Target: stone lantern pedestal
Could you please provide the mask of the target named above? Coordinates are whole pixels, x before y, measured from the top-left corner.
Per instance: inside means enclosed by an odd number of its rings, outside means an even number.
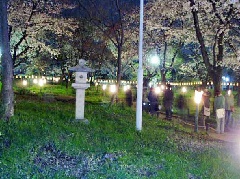
[[[72,86],[75,90],[76,88],[76,102],[75,119],[78,120],[82,120],[86,122],[89,122],[84,118],[85,100],[85,91],[90,85],[91,84],[87,83],[87,76],[88,72],[93,72],[94,70],[85,66],[85,60],[81,59],[80,58],[78,66],[73,67],[69,68],[70,71],[75,72],[76,72],[75,77],[75,83],[72,84]]]

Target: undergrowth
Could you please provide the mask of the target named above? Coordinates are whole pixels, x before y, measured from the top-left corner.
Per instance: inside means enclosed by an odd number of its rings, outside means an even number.
[[[32,99],[16,97],[15,116],[8,122],[0,121],[0,174],[1,178],[94,178],[127,178],[131,179],[148,178],[207,178],[217,178],[221,179],[228,178],[236,179],[240,177],[239,170],[239,163],[231,156],[224,143],[210,140],[207,135],[193,133],[188,129],[170,122],[152,117],[143,112],[143,131],[137,132],[135,126],[135,111],[131,108],[120,105],[112,105],[101,103],[92,104],[87,102],[85,109],[85,118],[89,120],[89,124],[81,122],[75,120],[75,107],[74,103],[68,102],[45,102],[40,99]]]

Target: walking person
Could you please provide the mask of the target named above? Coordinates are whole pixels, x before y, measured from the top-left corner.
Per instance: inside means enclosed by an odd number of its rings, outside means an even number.
[[[211,92],[206,88],[204,91],[203,95],[202,93],[203,108],[203,112],[202,125],[203,125],[205,129],[207,129],[206,122],[206,120],[209,120],[210,116],[210,102]]]
[[[216,113],[216,117],[217,125],[216,131],[219,135],[220,133],[222,134],[224,133],[225,119],[225,97],[221,94],[220,90],[216,90],[215,93],[214,104],[214,108]]]
[[[163,104],[165,108],[166,114],[166,118],[167,120],[171,120],[172,118],[172,108],[174,96],[174,93],[173,92],[170,84],[168,84],[167,83],[166,88],[164,92],[163,100]]]
[[[225,131],[229,131],[233,124],[233,119],[232,114],[234,110],[234,97],[231,90],[229,89],[225,95]]]
[[[157,95],[154,91],[154,87],[153,89],[151,86],[150,91],[147,97],[150,103],[150,114],[152,115],[156,114],[156,113],[158,110],[158,99]]]
[[[126,92],[125,101],[126,99],[127,106],[131,107],[133,103],[133,98],[132,100],[133,96],[132,98],[132,93],[131,89],[127,89]]]

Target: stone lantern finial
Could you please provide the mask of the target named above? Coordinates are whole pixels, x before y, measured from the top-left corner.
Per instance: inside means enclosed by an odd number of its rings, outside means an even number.
[[[94,70],[86,66],[84,65],[86,65],[86,61],[83,59],[79,59],[79,61],[78,65],[74,66],[76,67],[71,67],[70,66],[69,71],[76,72],[94,72]]]
[[[86,62],[84,59],[80,59],[79,62],[79,66],[83,68],[85,66]]]

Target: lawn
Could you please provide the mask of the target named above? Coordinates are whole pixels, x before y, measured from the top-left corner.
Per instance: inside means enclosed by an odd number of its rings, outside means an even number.
[[[9,122],[0,121],[0,174],[1,178],[87,178],[91,179],[100,178],[134,179],[145,178],[161,178],[165,179],[180,178],[189,178],[193,179],[197,178],[216,179],[236,179],[240,178],[240,165],[238,155],[231,152],[236,145],[213,140],[203,133],[193,133],[192,130],[155,117],[151,117],[147,113],[143,113],[143,129],[140,133],[136,131],[136,124],[135,109],[127,107],[121,104],[117,104],[111,106],[107,103],[99,103],[99,95],[100,91],[91,90],[86,92],[86,101],[85,113],[85,117],[89,120],[89,124],[82,123],[74,120],[75,112],[75,108],[74,101],[68,101],[56,100],[55,96],[62,96],[65,100],[66,94],[55,94],[55,87],[50,91],[54,96],[53,100],[43,100],[42,95],[34,97],[28,94],[16,94],[15,115]],[[98,99],[93,103],[94,96]]]

